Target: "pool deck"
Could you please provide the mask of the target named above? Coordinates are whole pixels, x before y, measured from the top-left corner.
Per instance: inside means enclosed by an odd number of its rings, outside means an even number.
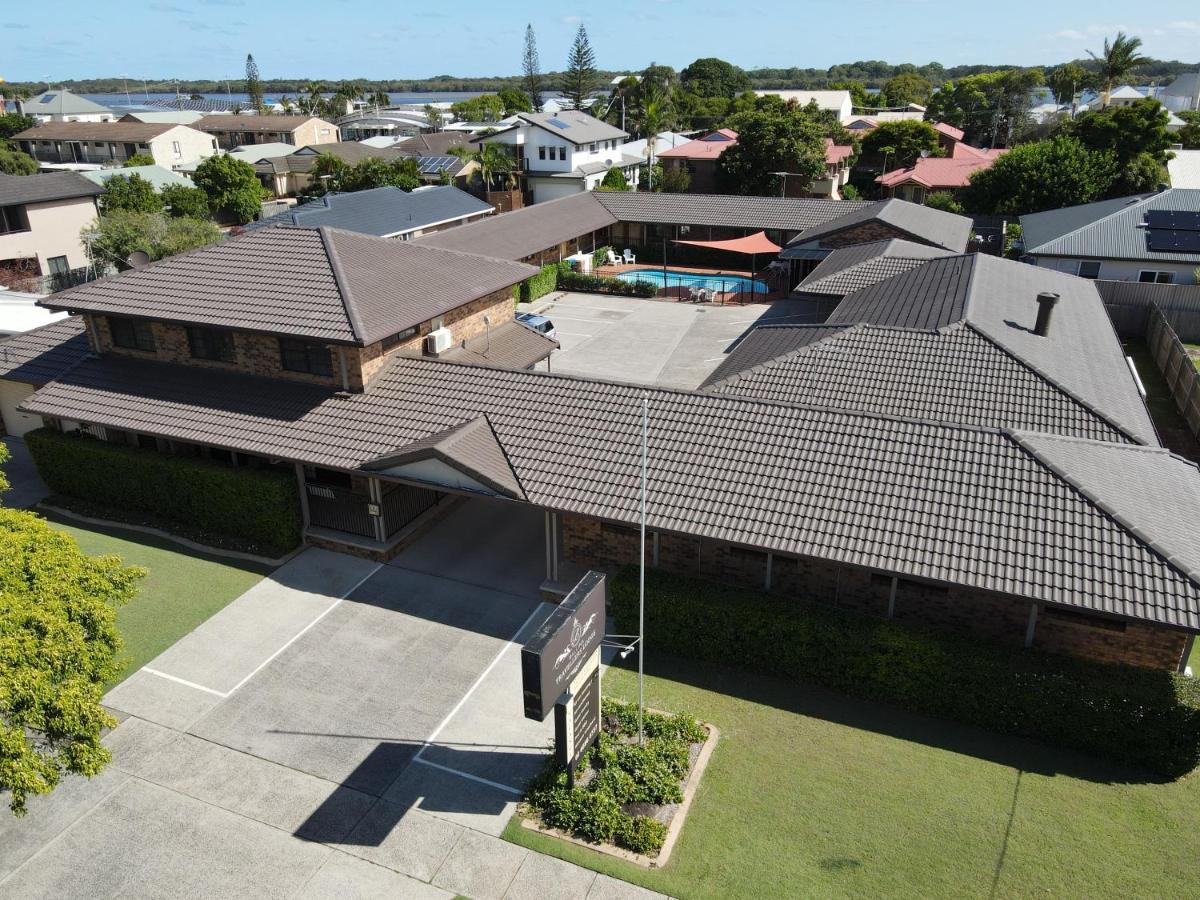
[[[731,269],[717,269],[668,264],[667,272],[695,274],[709,277],[734,276],[745,278],[753,277],[749,270]],[[648,262],[636,264],[604,265],[593,270],[595,275],[614,277],[632,271],[647,270],[662,271],[662,267]],[[691,302],[685,289],[673,287],[660,289],[657,295],[658,299]],[[788,298],[788,290],[780,288],[771,288],[767,295],[757,294],[755,301],[769,301]],[[713,302],[720,303],[731,301],[737,302],[738,292],[717,293]],[[760,271],[756,278],[761,282],[765,280],[765,271]]]

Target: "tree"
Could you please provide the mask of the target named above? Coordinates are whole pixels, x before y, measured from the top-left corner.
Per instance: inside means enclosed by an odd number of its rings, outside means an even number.
[[[497,179],[503,177],[509,185],[510,189],[514,186],[516,167],[515,160],[502,145],[492,142],[480,142],[476,148],[466,147],[451,148],[449,152],[463,160],[464,163],[477,163],[478,173],[485,192],[493,190]]]
[[[505,103],[498,94],[484,94],[451,104],[451,112],[458,120],[474,122],[493,122],[505,117]]]
[[[1074,63],[1066,63],[1055,68],[1048,78],[1048,84],[1052,91],[1056,102],[1060,105],[1073,104],[1076,96],[1091,85],[1094,77],[1092,72]]]
[[[828,86],[828,90],[846,90],[851,94],[852,106],[858,110],[880,105],[879,94],[869,94],[864,82],[857,80],[832,81]]]
[[[671,113],[671,102],[670,95],[659,87],[655,81],[644,83],[640,92],[640,100],[635,116],[639,129],[646,137],[647,174],[649,181],[647,188],[653,191],[654,158],[657,136],[666,126],[668,117]]]
[[[163,200],[151,183],[137,175],[114,175],[107,180],[104,186],[104,192],[99,199],[99,205],[102,213],[123,210],[142,212],[156,212],[163,208]]]
[[[5,113],[0,115],[0,140],[8,139],[21,132],[34,127],[37,123],[34,117],[17,113]]]
[[[991,167],[974,173],[968,186],[959,196],[963,206],[972,212],[1005,215],[1018,215],[1092,202],[1105,197],[1113,185],[1118,173],[1117,161],[1113,153],[1090,150],[1074,137],[1060,136],[1052,140],[1021,145],[1000,156]]]
[[[1090,149],[1112,151],[1116,157],[1120,166],[1124,167],[1145,153],[1160,163],[1165,163],[1167,150],[1175,139],[1167,130],[1169,112],[1156,100],[1148,98],[1124,106],[1110,107],[1085,113],[1065,125],[1064,132],[1077,138]]]
[[[147,153],[136,153],[126,159],[122,166],[124,168],[141,167],[140,166],[154,165],[155,163],[153,156]]]
[[[369,157],[345,169],[341,176],[338,189],[347,192],[352,192],[387,186],[400,188],[405,191],[411,191],[420,186],[419,169],[417,161],[411,157],[403,157],[387,160],[377,157]]]
[[[925,205],[931,208],[957,214],[963,213],[963,206],[957,201],[952,193],[948,191],[936,191],[926,195],[924,202]]]
[[[163,214],[121,210],[117,210],[101,216],[94,224],[84,229],[81,234],[93,260],[98,266],[114,266],[121,271],[130,268],[128,261],[134,251],[141,250],[154,260],[213,243],[221,238],[221,233],[212,221],[187,218],[169,218]]]
[[[991,146],[1011,146],[1013,135],[1024,131],[1030,119],[1031,91],[1042,84],[1044,79],[1041,71],[1036,69],[1011,69],[966,76],[953,83],[948,82],[928,99],[925,120],[950,124],[964,130],[967,143]]]
[[[606,191],[628,191],[629,188],[627,180],[622,170],[616,167],[610,167],[606,173],[599,187],[599,190]]]
[[[70,536],[55,530],[34,513],[0,508],[0,656],[0,790],[8,792],[9,808],[17,816],[25,815],[28,796],[50,793],[66,774],[96,776],[112,758],[100,741],[102,732],[118,723],[100,706],[105,687],[120,671],[117,658],[123,644],[116,626],[116,610],[135,596],[137,583],[146,570],[125,566],[117,556],[87,557]],[[8,482],[0,471],[0,492],[9,488]],[[0,444],[0,464],[8,458],[8,450]]]
[[[825,146],[826,126],[815,107],[799,107],[792,105],[781,113],[769,110],[744,113],[731,117],[729,126],[740,134],[737,144],[725,150],[719,158],[717,166],[718,181],[726,191],[739,194],[758,195],[772,195],[780,192],[780,179],[775,172],[785,172],[800,184],[806,185],[825,172]]]
[[[425,105],[423,111],[427,121],[432,129],[440,132],[443,128],[445,124],[445,116],[443,110],[434,104],[430,103]]]
[[[695,61],[680,72],[680,83],[683,88],[700,97],[721,97],[731,99],[753,87],[748,75],[741,69],[719,58],[702,58]]]
[[[497,95],[503,106],[503,113],[505,117],[521,112],[534,112],[530,98],[523,91],[514,89],[504,89]]]
[[[907,72],[895,76],[884,84],[882,91],[881,104],[893,107],[903,107],[909,104],[925,104],[932,92],[932,86],[928,80],[914,72]]]
[[[1107,196],[1116,197],[1150,192],[1156,190],[1159,185],[1169,183],[1169,177],[1165,164],[1150,153],[1141,153],[1124,163],[1118,163],[1118,175],[1107,192]]]
[[[583,109],[590,96],[597,86],[598,80],[595,57],[584,25],[580,23],[568,57],[567,69],[563,76],[564,82],[563,95],[575,109]]]
[[[194,183],[207,195],[210,209],[233,220],[237,224],[244,224],[254,220],[259,213],[264,192],[257,179],[254,168],[248,163],[228,155],[218,155],[203,160],[198,166],[193,176]]]
[[[937,156],[942,155],[938,133],[928,121],[902,120],[881,123],[862,139],[863,154],[881,159],[885,168],[895,168],[911,166],[922,154]]]
[[[1119,30],[1114,40],[1110,43],[1108,39],[1104,40],[1102,53],[1098,55],[1089,50],[1089,55],[1099,63],[1098,77],[1102,88],[1101,98],[1103,108],[1108,106],[1113,88],[1119,81],[1123,80],[1136,68],[1150,62],[1149,58],[1141,56],[1138,52],[1142,44],[1141,38],[1127,36]]]
[[[312,179],[313,193],[323,194],[330,190],[340,190],[343,177],[348,167],[345,161],[332,153],[324,152],[319,154],[310,171]]]
[[[525,33],[522,60],[523,83],[524,92],[529,99],[534,111],[540,111],[543,103],[543,82],[540,70],[540,61],[536,43],[536,37],[531,24],[527,24]]]
[[[264,108],[264,97],[257,64],[252,55],[248,54],[246,58],[245,71],[245,93],[247,94],[249,107],[257,111],[262,112]]]
[[[210,214],[207,196],[201,189],[182,184],[168,184],[161,189],[160,194],[165,212],[173,218],[189,218],[207,220]]]
[[[35,175],[39,170],[39,165],[35,159],[22,151],[18,150],[8,141],[0,140],[0,172],[9,175]]]
[[[1193,110],[1191,111],[1182,111],[1177,114],[1186,124],[1175,133],[1176,140],[1186,149],[1200,149],[1200,111]]]
[[[691,182],[690,173],[684,168],[680,166],[673,166],[663,172],[660,184],[660,190],[665,193],[686,193],[690,190]]]

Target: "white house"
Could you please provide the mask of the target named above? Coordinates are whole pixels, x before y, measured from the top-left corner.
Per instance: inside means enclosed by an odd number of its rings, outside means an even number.
[[[794,101],[801,106],[806,106],[811,102],[815,102],[820,109],[830,111],[837,115],[839,122],[844,124],[850,121],[853,116],[853,104],[850,92],[846,90],[819,90],[815,91],[793,90],[768,90],[755,92],[759,97],[772,95],[781,97],[785,101],[789,102]]]
[[[24,112],[32,117],[40,123],[51,122],[111,122],[117,119],[116,114],[110,109],[67,90],[59,89],[47,91],[23,103]]]
[[[1156,98],[1169,110],[1176,112],[1200,109],[1200,73],[1188,73],[1179,76],[1168,85],[1160,89]]]
[[[636,186],[641,157],[627,153],[627,133],[584,112],[576,110],[563,110],[556,113],[519,113],[514,124],[490,134],[473,137],[471,141],[497,143],[511,147],[522,175],[522,190],[537,203],[597,188],[610,168],[622,169],[630,186]]]

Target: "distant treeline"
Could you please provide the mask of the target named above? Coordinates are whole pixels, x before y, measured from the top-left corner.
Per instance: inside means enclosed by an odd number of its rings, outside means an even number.
[[[936,85],[969,75],[1009,68],[1041,68],[1047,75],[1057,65],[1026,67],[1003,65],[965,65],[945,67],[937,63],[915,66],[907,63],[895,65],[882,61],[860,61],[826,68],[763,68],[746,71],[756,89],[819,89],[832,84],[853,80],[875,87],[898,74],[909,72],[921,75]],[[273,95],[306,93],[314,81],[331,90],[352,80],[363,92],[385,91],[395,93],[465,92],[494,92],[507,88],[520,87],[523,78],[519,75],[470,78],[443,75],[432,78],[403,80],[337,79],[271,79],[262,81],[264,92]],[[148,88],[151,92],[218,93],[241,90],[242,79],[202,80],[147,80],[144,88],[142,79],[123,79],[118,77],[56,81],[52,84],[80,93],[122,93],[128,88],[131,94]],[[1178,75],[1200,69],[1200,63],[1153,60],[1141,66],[1127,80],[1132,84],[1166,83]],[[0,88],[35,93],[45,88],[46,81],[36,82],[12,82]],[[563,73],[544,73],[547,91],[561,88]],[[598,75],[606,85],[613,77],[633,73],[601,70]],[[1094,69],[1096,64],[1092,59],[1071,61],[1085,68]]]

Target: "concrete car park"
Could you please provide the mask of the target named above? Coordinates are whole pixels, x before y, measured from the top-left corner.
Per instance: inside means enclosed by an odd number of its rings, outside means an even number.
[[[33,799],[28,817],[0,820],[0,895],[35,897],[281,896],[544,897],[546,883],[570,897],[649,897],[649,892],[499,840],[525,785],[541,766],[552,740],[552,724],[525,720],[521,711],[519,645],[550,609],[536,592],[544,574],[542,515],[515,504],[473,498],[462,503],[387,565],[317,549],[305,550],[109,693],[104,702],[123,722],[105,738],[114,762],[95,779],[68,778],[52,795]]]
[[[757,324],[798,324],[819,320],[803,301],[783,300],[769,304],[713,305],[593,294],[561,293],[533,305],[535,311],[552,319],[561,348],[551,356],[550,370],[573,375],[687,389],[695,389],[713,371],[741,337]]]

